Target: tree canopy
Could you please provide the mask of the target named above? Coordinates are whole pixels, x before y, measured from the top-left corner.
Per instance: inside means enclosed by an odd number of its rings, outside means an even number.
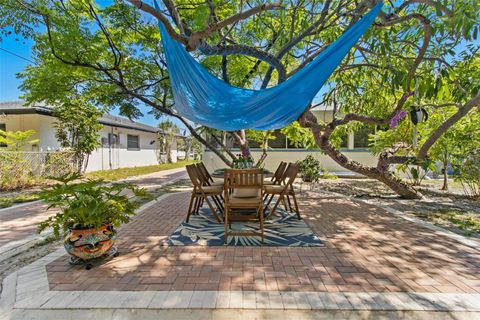
[[[218,154],[228,164],[233,155],[212,147],[189,122],[176,114],[169,87],[168,74],[161,47],[156,22],[157,18],[164,22],[170,34],[181,43],[213,73],[234,85],[259,89],[281,82],[306,65],[378,1],[299,0],[272,2],[261,1],[179,0],[162,0],[162,12],[156,12],[150,3],[137,0],[117,1],[101,6],[87,0],[5,0],[0,8],[2,33],[5,37],[12,31],[34,40],[34,63],[19,75],[24,81],[22,87],[27,101],[62,102],[80,96],[96,105],[109,108],[118,107],[122,113],[131,117],[140,117],[139,105],[144,104],[151,107],[151,113],[177,116],[198,140]],[[314,104],[333,109],[334,118],[328,122],[317,121],[308,110],[292,128],[283,129],[296,134],[306,132],[299,144],[310,145],[314,142],[320,149],[346,168],[380,180],[404,197],[414,197],[419,195],[392,174],[391,164],[405,162],[413,157],[419,160],[425,159],[435,142],[462,118],[471,116],[480,102],[478,40],[480,2],[473,0],[403,0],[385,2],[385,7],[374,25],[357,44],[330,79]],[[387,130],[390,140],[378,150],[379,160],[377,167],[368,167],[347,158],[337,149],[340,134],[364,126],[386,127],[400,112],[409,110],[412,105],[427,106],[432,114],[441,113],[444,106],[452,108],[451,115],[433,125],[421,140],[419,147],[413,150],[408,139],[402,139],[403,125]],[[232,134],[248,148],[248,138],[243,131]]]

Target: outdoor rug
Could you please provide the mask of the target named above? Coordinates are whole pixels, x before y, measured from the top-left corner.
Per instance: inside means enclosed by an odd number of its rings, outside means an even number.
[[[303,220],[298,220],[296,215],[277,208],[276,215],[270,220],[265,220],[264,225],[264,242],[262,243],[260,237],[250,236],[229,236],[227,244],[231,246],[271,246],[294,247],[301,247],[324,246],[323,242]],[[183,222],[173,233],[168,240],[168,245],[175,246],[224,246],[224,225],[216,221],[209,209],[202,208],[199,214],[190,216],[189,223]],[[259,230],[259,222],[232,222],[232,231],[249,230]]]

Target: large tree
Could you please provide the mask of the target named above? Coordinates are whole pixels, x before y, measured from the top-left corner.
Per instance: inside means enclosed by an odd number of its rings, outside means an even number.
[[[10,30],[35,39],[34,58],[36,62],[22,74],[27,101],[57,101],[68,92],[74,91],[103,106],[119,107],[125,115],[139,116],[138,104],[152,106],[152,112],[178,117],[198,140],[218,154],[224,162],[231,165],[232,154],[213,147],[184,119],[176,113],[169,88],[168,75],[156,26],[156,19],[162,21],[171,36],[185,45],[206,67],[231,84],[246,87],[263,88],[283,81],[307,64],[378,1],[299,0],[268,3],[262,1],[176,0],[163,0],[163,11],[158,12],[149,3],[136,0],[116,1],[105,7],[100,7],[87,0],[3,0],[1,27],[6,36]],[[388,2],[374,25],[350,53],[330,79],[327,88],[319,98],[323,104],[333,106],[334,118],[329,123],[318,122],[308,108],[299,121],[300,126],[309,129],[317,146],[343,167],[383,182],[403,197],[412,198],[420,196],[417,191],[393,174],[390,165],[412,160],[421,161],[428,157],[428,151],[449,128],[474,109],[480,102],[478,72],[471,64],[479,62],[476,42],[480,4],[474,0],[404,0]],[[440,124],[417,149],[397,143],[384,148],[375,167],[368,167],[347,158],[333,143],[338,133],[359,126],[387,126],[402,111],[409,109],[412,104],[449,105],[456,106],[456,112]],[[244,131],[232,133],[243,149],[249,147]]]

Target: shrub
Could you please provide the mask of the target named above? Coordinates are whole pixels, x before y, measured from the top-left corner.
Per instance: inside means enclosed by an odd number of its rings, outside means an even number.
[[[463,188],[466,195],[476,198],[480,198],[480,150],[475,150],[463,160],[461,166],[459,166],[455,180],[460,182]]]
[[[27,187],[38,183],[38,179],[32,172],[29,167],[27,158],[25,153],[20,151],[0,151],[0,190],[9,190]]]
[[[80,178],[79,174],[75,173],[59,178],[52,178],[60,183],[58,183],[52,187],[39,193],[39,197],[52,208],[57,208],[61,210],[58,213],[39,224],[39,233],[49,227],[53,228],[55,237],[59,236],[61,231],[65,232],[67,229],[98,228],[105,224],[112,224],[117,227],[124,223],[127,223],[134,214],[139,205],[129,198],[123,191],[130,190],[135,196],[148,197],[147,191],[128,183],[120,183],[109,185],[105,185],[103,180],[89,180],[84,182],[76,183],[74,182]]]
[[[339,178],[334,174],[332,174],[332,173],[325,169],[323,169],[323,173],[320,178],[323,179],[334,180]]]
[[[305,159],[300,161],[297,161],[298,167],[299,165],[299,170],[302,176],[302,180],[305,182],[317,182],[321,176],[322,168],[319,160],[313,157],[315,156],[312,155],[307,155]]]

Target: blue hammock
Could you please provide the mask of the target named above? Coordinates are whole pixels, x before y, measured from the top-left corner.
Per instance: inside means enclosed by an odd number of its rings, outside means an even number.
[[[180,43],[174,40],[169,36],[162,23],[158,21],[172,88],[177,113],[186,118],[196,123],[221,130],[230,131],[245,129],[253,129],[264,130],[281,128],[297,120],[310,105],[313,99],[326,81],[357,41],[371,25],[382,8],[383,4],[379,3],[368,13],[351,27],[340,37],[310,63],[285,81],[273,87],[259,90],[252,90],[232,86],[214,76],[191,56]],[[159,10],[158,4],[154,0],[155,8]]]

